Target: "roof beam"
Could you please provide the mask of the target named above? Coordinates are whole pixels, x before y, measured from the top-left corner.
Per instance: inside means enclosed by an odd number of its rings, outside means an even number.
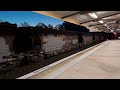
[[[89,25],[89,27],[97,26],[100,25],[98,26],[103,26],[105,24],[109,22],[114,22],[112,21],[104,21],[106,22],[102,24],[102,23],[99,24]]]
[[[98,30],[103,31],[105,31],[109,29],[107,28],[98,28]]]
[[[120,20],[120,19],[104,19],[102,20],[111,21],[115,21]]]
[[[108,29],[105,27],[101,27],[103,28],[97,27],[99,29]]]
[[[118,25],[114,23],[112,23],[108,25],[110,28],[114,28],[118,27]],[[105,26],[98,26],[94,27],[99,29],[102,28],[108,28]]]
[[[98,27],[94,27],[97,28],[106,28],[106,26],[96,26]]]
[[[107,26],[97,26],[94,28],[107,28]],[[110,27],[110,26],[109,25],[109,27]]]
[[[107,27],[103,25],[105,24],[97,24],[99,25],[95,25],[93,26],[100,27]],[[106,25],[109,25],[107,26],[119,25],[120,25],[120,24],[111,23]]]
[[[89,27],[96,26],[100,25],[100,26],[104,24],[95,24],[93,25],[89,25]]]
[[[111,20],[113,19],[109,19],[112,21],[106,21],[102,20],[105,22],[104,24],[108,24],[107,23],[110,24],[107,22],[112,22],[117,21],[115,19]],[[93,25],[89,25],[89,27],[98,26],[98,25],[102,26],[103,24],[95,24]],[[119,20],[120,20],[120,19],[116,19]],[[105,18],[105,20],[106,20],[106,19]]]
[[[88,23],[89,22],[93,21],[95,21],[93,22],[98,21],[104,18],[112,16],[119,14],[120,14],[120,12],[116,13],[110,15],[104,16],[100,18],[91,20],[81,23],[80,24]]]
[[[73,16],[77,14],[80,14],[81,15],[93,12],[94,11],[78,11],[80,12],[76,12],[62,17],[62,19],[64,19],[68,17]]]
[[[119,23],[108,23],[108,25],[120,25]]]

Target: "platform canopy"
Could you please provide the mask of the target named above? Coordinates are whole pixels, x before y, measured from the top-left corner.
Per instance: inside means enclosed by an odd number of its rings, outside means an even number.
[[[100,31],[109,32],[118,31],[119,33],[120,23],[120,11],[32,11],[34,12],[45,15],[56,18],[69,22],[79,25],[87,27],[91,32],[98,31],[98,32]]]

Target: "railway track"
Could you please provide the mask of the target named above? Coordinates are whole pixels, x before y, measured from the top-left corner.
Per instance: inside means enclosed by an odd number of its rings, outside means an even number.
[[[93,43],[95,44],[88,45],[78,49],[70,51],[71,52],[68,52],[58,55],[48,58],[44,59],[45,60],[41,63],[42,62],[32,63],[27,65],[23,65],[15,68],[11,71],[5,73],[1,73],[0,75],[0,79],[15,79],[22,76],[27,74],[36,70],[44,67],[55,62],[60,60],[71,55],[83,50],[99,43]]]

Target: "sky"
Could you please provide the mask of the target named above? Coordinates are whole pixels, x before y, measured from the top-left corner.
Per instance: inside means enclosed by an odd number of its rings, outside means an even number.
[[[26,22],[30,24],[28,25],[34,26],[38,24],[40,22],[45,24],[46,25],[50,24],[54,26],[59,25],[57,24],[62,24],[63,22],[63,20],[56,19],[51,17],[39,14],[36,13],[31,11],[0,11],[0,20],[5,21],[7,21],[11,23],[15,23],[19,26],[21,23]]]

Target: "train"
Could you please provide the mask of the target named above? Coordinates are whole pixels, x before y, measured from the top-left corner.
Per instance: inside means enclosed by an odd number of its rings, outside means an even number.
[[[0,72],[6,72],[11,70],[18,66],[22,63],[29,62],[27,63],[35,62],[39,62],[40,60],[41,64],[45,59],[47,56],[47,58],[64,53],[69,52],[76,49],[81,48],[84,46],[89,45],[93,43],[99,43],[104,41],[108,39],[114,39],[114,35],[113,33],[97,32],[79,32],[63,30],[47,29],[36,27],[18,27],[10,30],[1,30],[0,33]]]

